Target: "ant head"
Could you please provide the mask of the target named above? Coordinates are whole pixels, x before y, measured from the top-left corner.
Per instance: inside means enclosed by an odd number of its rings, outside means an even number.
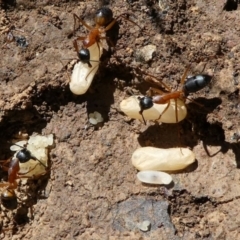
[[[152,97],[145,96],[143,97],[138,97],[139,103],[141,110],[142,111],[149,109],[153,106],[153,101]]]
[[[111,9],[106,7],[103,7],[98,10],[97,11],[95,17],[95,21],[96,25],[103,27],[105,26],[112,21],[113,17],[113,13]]]
[[[17,208],[17,198],[14,190],[12,189],[6,189],[1,195],[1,202],[4,207],[8,209],[11,209],[12,210]]]
[[[16,158],[18,158],[20,162],[20,163],[24,163],[28,161],[32,158],[34,159],[34,157],[32,156],[30,151],[25,148],[21,149],[23,150],[18,151],[17,155],[16,153]]]
[[[144,118],[143,113],[143,111],[149,109],[153,106],[153,102],[152,97],[145,96],[143,97],[138,97],[140,109],[139,114],[141,114],[142,116],[143,121],[146,126],[146,122]]]
[[[90,59],[90,53],[89,49],[86,49],[85,48],[81,49],[78,53],[78,56],[81,62],[85,63],[89,63]]]

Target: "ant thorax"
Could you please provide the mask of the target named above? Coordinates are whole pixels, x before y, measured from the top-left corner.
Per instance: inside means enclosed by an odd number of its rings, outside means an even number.
[[[47,170],[48,164],[48,155],[49,149],[53,144],[53,135],[51,134],[47,136],[35,135],[31,136],[28,141],[21,141],[16,143],[16,145],[12,145],[10,149],[16,152],[13,157],[13,158],[17,158],[17,156],[21,156],[29,152],[30,152],[31,156],[29,160],[22,157],[25,161],[21,161],[21,159],[19,159],[19,165],[20,169],[19,174],[21,174],[25,176],[23,177],[28,177],[39,176],[45,174]],[[23,152],[24,150],[25,149],[28,151]],[[28,154],[25,156],[28,157]]]

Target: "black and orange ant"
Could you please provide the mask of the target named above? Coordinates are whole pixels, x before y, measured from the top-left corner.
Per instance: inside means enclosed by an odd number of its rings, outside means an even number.
[[[181,81],[182,89],[178,91],[172,91],[171,93],[171,90],[167,85],[162,82],[161,81],[161,86],[165,88],[165,89],[170,92],[166,93],[161,90],[157,88],[150,88],[148,92],[149,94],[150,95],[154,92],[157,92],[161,94],[159,95],[139,97],[138,100],[139,100],[140,110],[139,112],[142,116],[144,122],[146,125],[146,122],[143,116],[143,111],[149,109],[153,106],[154,103],[159,104],[167,104],[166,108],[164,110],[157,120],[159,120],[164,113],[166,112],[170,105],[170,100],[174,98],[175,104],[175,109],[176,123],[178,123],[178,115],[177,100],[179,99],[184,101],[185,102],[187,98],[187,97],[190,93],[194,93],[202,89],[208,85],[210,83],[213,76],[206,74],[200,74],[193,76],[187,77],[187,74],[189,70],[189,67],[187,67],[181,79]],[[149,74],[146,74],[153,79],[157,78]],[[154,82],[155,84],[159,83],[159,80]]]
[[[99,46],[101,39],[106,39],[107,43],[113,46],[114,46],[114,44],[109,34],[108,34],[110,29],[114,26],[119,18],[124,18],[132,23],[136,25],[141,29],[141,27],[137,24],[131,20],[123,16],[127,16],[130,14],[126,13],[122,14],[117,17],[118,18],[113,18],[113,13],[111,9],[107,7],[103,7],[99,9],[98,9],[95,15],[95,25],[94,27],[90,26],[83,20],[75,14],[73,14],[74,20],[74,34],[76,30],[76,22],[79,22],[89,30],[89,34],[88,35],[84,37],[80,36],[76,38],[73,42],[73,45],[77,53],[79,60],[84,63],[87,63],[89,67],[92,67],[90,61],[92,61],[90,58],[90,51],[87,49],[94,44],[97,43],[98,47],[99,50]],[[77,42],[82,39],[83,43],[82,49],[79,50],[78,44]],[[101,35],[106,34],[103,36]]]
[[[16,156],[15,156],[8,160],[4,160],[0,162],[4,162],[4,165],[8,162],[10,161],[8,168],[4,166],[2,166],[3,169],[7,169],[8,171],[8,182],[6,183],[0,183],[0,187],[8,187],[2,192],[1,197],[1,201],[4,207],[8,208],[9,209],[15,209],[17,206],[17,198],[14,189],[18,188],[17,187],[17,183],[16,180],[20,178],[32,178],[28,176],[23,176],[30,172],[34,170],[37,165],[28,171],[24,173],[20,173],[20,167],[19,163],[25,163],[29,161],[31,159],[38,161],[39,163],[45,167],[47,173],[47,166],[39,160],[34,156],[32,155],[30,151],[25,148],[24,146],[23,149],[17,152]],[[20,147],[22,147],[16,144],[14,144]],[[34,177],[39,177],[37,176],[31,176]]]

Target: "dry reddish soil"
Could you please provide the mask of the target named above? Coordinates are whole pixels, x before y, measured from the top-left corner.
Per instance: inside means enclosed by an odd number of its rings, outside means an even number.
[[[50,174],[46,174],[45,179],[21,181],[17,190],[19,198],[17,209],[10,211],[1,206],[2,239],[157,239],[240,239],[240,200],[240,141],[240,105],[239,96],[240,66],[239,62],[240,54],[240,6],[236,0],[176,0],[80,1],[48,0],[38,1],[26,0],[2,1],[0,15],[0,39],[1,47],[0,70],[0,129],[1,139],[0,159],[6,159],[12,156],[9,147],[18,132],[48,134],[53,133],[55,137],[55,148],[51,150],[50,157],[52,169]],[[190,74],[214,71],[214,77],[210,85],[192,96],[202,107],[193,103],[187,103],[188,117],[179,124],[156,124],[149,122],[146,126],[137,120],[128,120],[119,110],[119,102],[130,95],[130,90],[144,94],[150,86],[141,75],[133,71],[137,67],[156,76],[175,90],[184,71],[191,63]],[[77,57],[72,41],[78,36],[84,36],[89,32],[81,26],[74,36],[68,36],[73,30],[73,12],[82,17],[90,24],[94,25],[94,13],[104,5],[110,6],[115,16],[126,12],[130,13],[131,17],[143,30],[123,19],[118,20],[119,33],[115,51],[109,52],[106,44],[99,70],[88,93],[76,97],[69,91],[68,80]],[[132,152],[140,146],[153,146],[166,148],[179,146],[179,142],[184,146],[191,148],[196,156],[196,163],[184,171],[172,174],[174,182],[171,186],[149,186],[141,184],[136,178],[137,171],[130,163]],[[88,123],[88,114],[96,111],[100,112],[104,119],[103,127],[95,128]],[[156,52],[147,63],[139,54],[139,50],[149,44],[156,45]],[[147,232],[139,231],[138,224],[145,220],[151,221],[151,229]],[[0,174],[2,182],[7,180],[7,173],[2,170]],[[12,42],[6,41],[9,31],[15,36]],[[177,136],[180,129],[180,140]]]

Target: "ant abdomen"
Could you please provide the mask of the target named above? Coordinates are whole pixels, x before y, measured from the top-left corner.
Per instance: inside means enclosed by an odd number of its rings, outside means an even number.
[[[17,198],[14,190],[12,189],[6,189],[1,195],[1,202],[4,207],[8,209],[12,210],[17,208]]]
[[[101,7],[103,8],[98,9],[95,16],[95,23],[99,26],[105,26],[112,21],[113,17],[113,13],[112,10],[106,7]]]
[[[205,74],[200,74],[198,75],[187,77],[187,79],[183,87],[183,90],[187,96],[190,93],[194,93],[202,89],[207,86],[210,82],[212,78],[212,76]]]

